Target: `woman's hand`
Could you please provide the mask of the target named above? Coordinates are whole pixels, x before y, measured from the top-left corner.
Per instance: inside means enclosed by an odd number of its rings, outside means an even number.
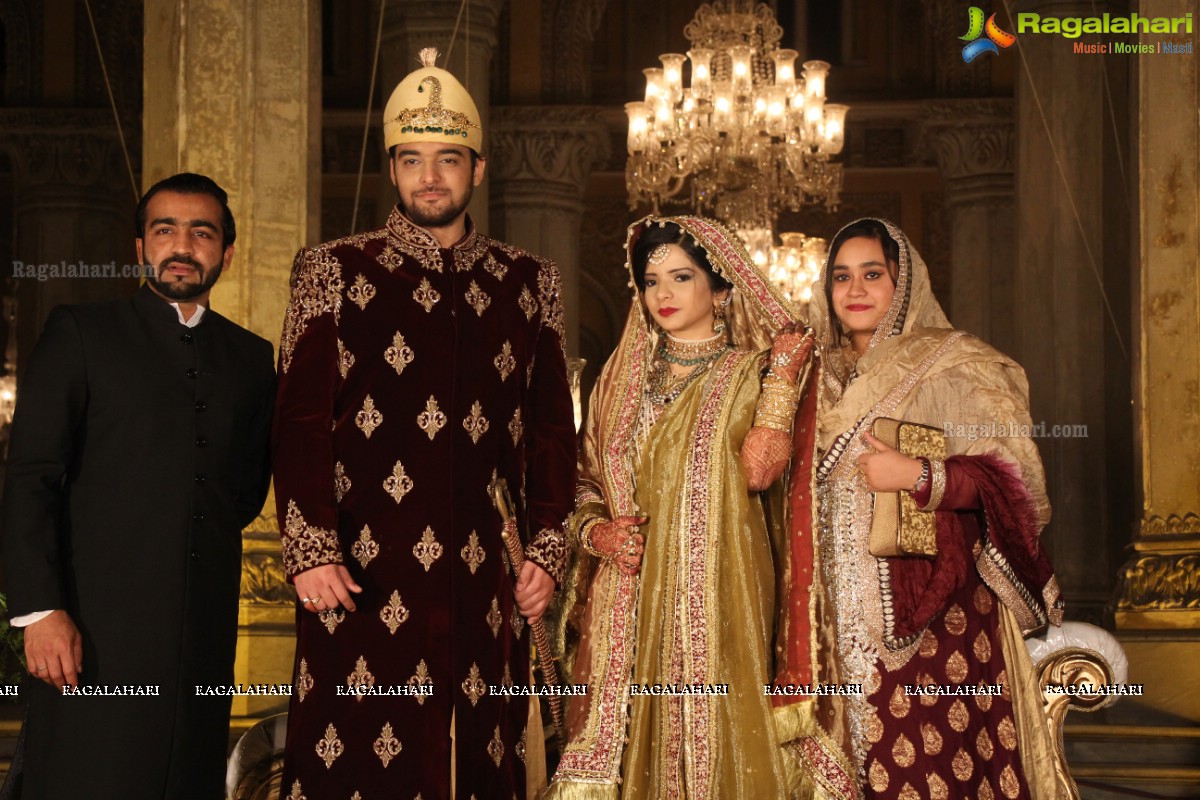
[[[921,461],[907,456],[882,442],[867,431],[863,435],[864,441],[875,451],[865,453],[859,456],[856,463],[870,490],[876,492],[911,491],[921,475],[923,466]]]
[[[771,369],[777,375],[795,384],[801,368],[808,359],[811,353],[813,342],[812,334],[803,330],[798,330],[793,323],[781,329],[773,341],[771,352]]]
[[[623,516],[611,521],[598,524],[593,527],[588,538],[592,548],[608,559],[614,560],[623,574],[634,575],[639,571],[644,548],[644,538],[638,531],[638,526],[648,521],[648,517]]]

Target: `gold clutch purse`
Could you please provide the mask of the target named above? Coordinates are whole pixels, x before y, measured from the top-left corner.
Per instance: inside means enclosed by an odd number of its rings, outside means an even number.
[[[875,492],[873,514],[869,540],[869,552],[875,557],[916,556],[937,556],[936,529],[936,517],[933,511],[921,511],[908,491]],[[943,432],[934,427],[882,417],[874,420],[872,433],[879,440],[912,458],[922,457],[932,460],[944,461],[946,457],[946,446]]]

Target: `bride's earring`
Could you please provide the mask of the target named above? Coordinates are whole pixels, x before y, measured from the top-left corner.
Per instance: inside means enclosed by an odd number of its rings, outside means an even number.
[[[714,304],[714,319],[713,330],[714,334],[719,334],[725,331],[726,326],[725,321],[725,317],[723,304]]]

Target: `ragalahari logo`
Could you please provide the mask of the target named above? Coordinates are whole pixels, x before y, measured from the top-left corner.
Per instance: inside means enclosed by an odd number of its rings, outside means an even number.
[[[963,48],[962,57],[967,64],[984,53],[998,54],[1000,48],[1009,48],[1016,40],[1016,36],[1001,29],[996,22],[994,13],[984,21],[985,15],[981,8],[973,6],[969,8],[969,28],[967,34],[958,38],[969,43]],[[986,38],[979,37],[986,33]]]

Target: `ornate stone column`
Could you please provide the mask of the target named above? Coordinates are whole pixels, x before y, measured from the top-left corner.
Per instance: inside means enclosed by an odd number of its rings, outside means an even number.
[[[1016,138],[1011,99],[935,100],[924,105],[923,141],[935,152],[945,187],[951,258],[951,303],[954,326],[972,332],[1004,352],[1011,352],[1014,337],[1011,325],[1013,303],[1012,266],[1015,259],[1014,214],[1014,154]]]
[[[437,65],[453,73],[467,89],[478,108],[484,127],[484,155],[490,157],[492,147],[489,114],[490,65],[497,42],[497,30],[502,0],[468,0],[459,19],[460,3],[441,0],[406,0],[387,4],[385,14],[379,74],[381,96],[383,105],[397,84],[410,72],[420,66],[418,55],[422,48],[435,47],[442,53]],[[476,189],[468,210],[479,230],[490,234],[488,214],[489,178],[486,174],[484,183]],[[396,194],[388,176],[386,154],[379,153],[382,168],[381,194],[377,207],[385,218],[395,204]],[[372,124],[382,125],[382,106],[378,106]],[[489,173],[494,166],[489,159]]]
[[[23,264],[90,265],[87,279],[21,280],[18,286],[19,339],[23,344],[18,374],[23,373],[24,363],[50,310],[56,305],[113,299],[128,293],[135,279],[120,277],[121,268],[134,262],[132,214],[135,202],[109,111],[103,110],[33,109],[0,109],[0,148],[9,154],[14,173],[14,260]],[[13,265],[5,265],[7,276],[14,276]],[[110,266],[113,277],[98,276]],[[93,270],[91,265],[104,265],[101,270]]]
[[[1012,343],[1010,354],[1023,365],[1029,377],[1033,422],[1044,422],[1047,430],[1037,441],[1044,461],[1053,516],[1044,537],[1066,597],[1068,617],[1106,624],[1113,580],[1133,513],[1128,474],[1132,425],[1129,413],[1131,352],[1128,294],[1131,276],[1128,178],[1119,165],[1129,162],[1125,132],[1111,123],[1109,102],[1118,121],[1126,117],[1125,75],[1132,60],[1105,56],[1087,57],[1073,53],[1071,41],[1057,35],[1024,35],[1019,45],[994,57],[1016,59],[1017,196],[1016,254],[1013,270]],[[1061,17],[1127,13],[1122,4],[1022,0],[1013,11]]]
[[[584,208],[583,195],[591,170],[607,161],[610,144],[606,129],[594,108],[562,106],[512,107],[493,108],[491,137],[493,157],[490,166],[493,184],[492,221],[507,241],[556,262],[562,274],[567,331],[567,352],[578,355],[580,261],[580,227]]]
[[[1136,309],[1135,421],[1137,432],[1135,461],[1141,510],[1131,556],[1121,569],[1116,622],[1130,661],[1130,680],[1146,683],[1144,702],[1194,722],[1200,721],[1200,623],[1200,359],[1200,230],[1200,131],[1197,127],[1200,63],[1194,55],[1159,55],[1139,59],[1136,91],[1138,134],[1134,156],[1138,163],[1138,250],[1140,257]],[[1188,0],[1157,0],[1138,9],[1144,15],[1179,17],[1194,10]],[[1170,39],[1190,39],[1193,51],[1200,50],[1200,32]],[[1164,37],[1151,34],[1140,37],[1147,43]]]
[[[288,296],[288,280],[295,251],[316,239],[319,221],[320,165],[320,4],[315,0],[263,0],[250,4],[235,4],[225,0],[146,0],[144,40],[143,188],[177,171],[206,173],[227,190],[239,229],[233,266],[214,289],[212,303],[222,314],[278,343]],[[292,597],[279,568],[279,537],[272,498],[264,511],[244,534],[244,564],[238,653],[234,680],[244,683],[289,683],[292,671],[294,624]],[[278,710],[286,698],[236,697],[233,714],[252,715]]]

